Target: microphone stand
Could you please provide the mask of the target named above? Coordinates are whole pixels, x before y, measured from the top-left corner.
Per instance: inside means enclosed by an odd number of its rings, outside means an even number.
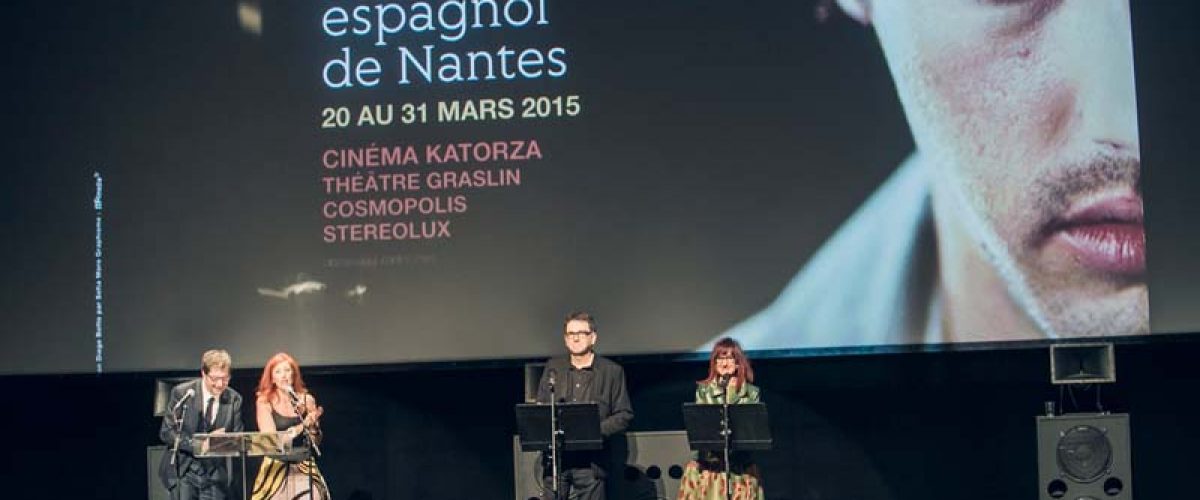
[[[307,414],[307,407],[295,392],[289,390],[288,393],[292,400],[296,414],[302,419],[301,423],[302,431],[306,437],[314,454],[308,458],[312,461],[311,467],[307,474],[309,486],[309,500],[313,500],[315,494],[314,487],[314,477],[316,465],[316,459],[321,453],[314,434],[304,422]]]
[[[302,420],[301,424],[303,433],[308,439],[314,453],[315,458],[321,456],[321,453],[313,432],[303,421],[307,414],[307,409],[303,402],[297,395],[292,397],[295,412],[300,416]],[[290,397],[293,393],[289,393]]]
[[[172,448],[172,455],[170,460],[170,464],[175,470],[177,481],[183,482],[182,475],[179,470],[177,459],[181,438],[183,422],[183,417],[186,413],[187,409],[187,402],[185,399],[182,404],[176,408],[171,410],[171,416],[174,422],[175,427],[174,440]],[[180,489],[178,482],[172,492],[173,497],[178,498]],[[184,396],[189,399],[192,396]]]
[[[172,448],[172,454],[170,462],[171,465],[175,465],[181,438],[182,426],[182,411],[180,414],[176,414],[176,410],[172,410],[171,415],[174,422],[175,428],[174,442]],[[186,403],[180,407],[185,413],[187,407]]]
[[[558,450],[558,440],[561,432],[558,428],[557,421],[557,410],[554,377],[551,373],[549,381],[550,399],[551,409],[550,407],[551,441],[550,448],[551,454],[553,483],[552,484],[553,498],[557,500],[561,499],[560,492],[559,461]]]
[[[733,486],[731,481],[732,477],[730,459],[731,437],[732,433],[729,420],[728,382],[723,378],[718,380],[719,384],[722,385],[721,391],[722,397],[722,405],[721,434],[724,440],[723,453],[724,470],[726,482],[725,488],[727,500],[732,500],[733,496]]]

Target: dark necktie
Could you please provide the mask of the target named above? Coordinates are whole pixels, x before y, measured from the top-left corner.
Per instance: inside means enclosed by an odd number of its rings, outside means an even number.
[[[212,420],[212,413],[215,397],[209,397],[206,403],[203,418],[204,421],[201,427],[206,430],[211,430]]]

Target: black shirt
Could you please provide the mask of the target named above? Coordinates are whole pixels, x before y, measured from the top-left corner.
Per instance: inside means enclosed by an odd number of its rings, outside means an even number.
[[[625,431],[634,416],[626,387],[623,369],[619,365],[612,361],[597,355],[590,366],[579,369],[571,365],[569,356],[556,357],[548,360],[539,385],[537,401],[543,403],[550,402],[549,374],[556,373],[555,395],[559,402],[596,402],[598,407],[602,435],[606,438]]]
[[[563,396],[566,402],[588,402],[592,400],[591,389],[595,371],[590,365],[582,368],[577,368],[571,365],[566,374],[565,386],[563,392]]]

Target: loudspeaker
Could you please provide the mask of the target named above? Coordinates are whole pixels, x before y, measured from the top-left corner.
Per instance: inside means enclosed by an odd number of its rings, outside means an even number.
[[[1112,343],[1078,343],[1074,344],[1058,344],[1050,346],[1051,380],[1052,384],[1078,384],[1111,383],[1116,382],[1114,347]]]
[[[1130,457],[1129,416],[1125,414],[1068,414],[1060,416],[1037,416],[1039,485],[1039,499],[1046,500],[1062,499],[1077,500],[1132,500],[1132,481]]]
[[[167,406],[170,398],[170,391],[178,384],[195,379],[195,377],[174,377],[172,378],[162,378],[156,379],[156,386],[154,400],[154,417],[160,417],[165,416],[168,410]]]
[[[609,498],[624,500],[652,500],[676,498],[680,485],[683,469],[692,456],[687,441],[686,433],[682,431],[664,431],[660,432],[633,432],[613,438],[607,444],[615,455],[625,457],[623,465],[609,466],[607,486]],[[518,437],[513,436],[513,445],[515,492],[516,500],[539,499],[541,466],[540,452],[521,452]]]
[[[147,498],[150,500],[168,500],[169,494],[161,482],[158,475],[158,468],[163,456],[167,451],[165,446],[160,445],[156,446],[150,446],[146,448],[147,464]]]
[[[526,363],[524,366],[524,401],[527,403],[535,403],[542,375],[545,370],[546,363]]]

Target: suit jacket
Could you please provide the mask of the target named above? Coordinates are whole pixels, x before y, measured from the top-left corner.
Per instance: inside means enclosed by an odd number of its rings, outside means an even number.
[[[172,389],[168,403],[168,411],[182,399],[189,389],[194,390],[194,396],[176,414],[182,413],[182,427],[178,432],[173,415],[169,413],[163,417],[159,435],[161,441],[167,445],[168,449],[159,466],[159,478],[168,491],[178,484],[180,476],[188,474],[194,462],[204,462],[216,480],[227,485],[229,478],[223,459],[199,459],[194,456],[191,439],[199,431],[203,412],[201,378],[177,385]],[[226,388],[219,397],[218,409],[212,428],[223,428],[228,432],[240,432],[244,430],[242,418],[242,396],[232,388]],[[171,464],[171,450],[177,436],[179,440],[179,451],[174,465]]]

